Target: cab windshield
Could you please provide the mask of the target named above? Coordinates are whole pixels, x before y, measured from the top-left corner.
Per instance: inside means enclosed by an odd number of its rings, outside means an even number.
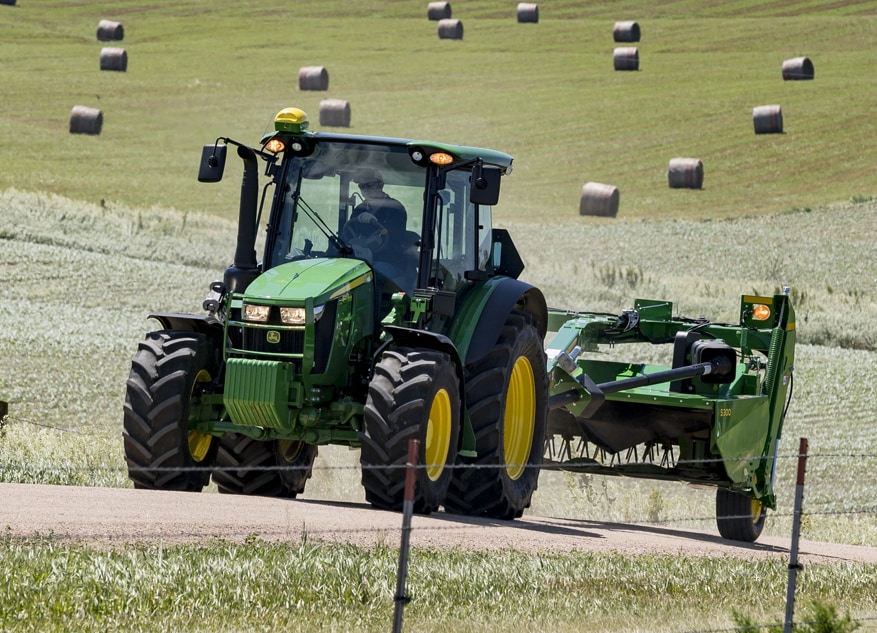
[[[380,276],[402,291],[411,292],[418,282],[421,240],[425,211],[428,170],[412,162],[405,145],[321,141],[309,157],[292,157],[286,164],[276,195],[280,199],[272,217],[266,255],[266,269],[304,258],[351,256],[368,262]],[[434,245],[427,285],[452,290],[463,283],[465,271],[486,265],[490,240],[490,208],[481,206],[479,223],[474,208],[469,201],[469,170],[449,172],[434,201],[436,210],[434,226],[430,227]]]

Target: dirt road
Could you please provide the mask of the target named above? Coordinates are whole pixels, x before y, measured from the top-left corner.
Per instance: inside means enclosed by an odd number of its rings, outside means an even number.
[[[141,541],[167,544],[205,541],[215,537],[237,542],[253,536],[268,541],[300,541],[304,534],[311,540],[369,545],[376,544],[399,545],[402,514],[378,511],[363,504],[245,497],[205,493],[198,494],[121,489],[12,484],[0,484],[0,529],[13,536],[45,535],[91,544],[113,544]],[[415,547],[485,550],[509,549],[552,552],[622,552],[630,554],[670,554],[788,559],[789,539],[764,536],[753,546],[727,541],[714,534],[664,527],[616,524],[530,516],[509,523],[438,513],[430,516],[414,516],[410,543]],[[799,546],[801,562],[858,561],[877,564],[877,548],[802,541]]]

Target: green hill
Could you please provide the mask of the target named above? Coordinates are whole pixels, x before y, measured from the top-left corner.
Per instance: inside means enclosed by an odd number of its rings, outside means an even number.
[[[452,2],[453,16],[464,24],[463,40],[438,39],[436,22],[427,20],[425,1],[210,2],[176,1],[83,3],[22,1],[0,9],[5,34],[0,44],[4,94],[0,108],[0,140],[5,158],[0,187],[55,193],[76,199],[235,216],[237,189],[233,179],[211,188],[194,181],[200,147],[223,135],[254,144],[277,111],[292,104],[307,110],[317,130],[319,103],[326,98],[346,99],[351,105],[351,132],[425,138],[493,147],[514,154],[517,166],[504,191],[499,218],[578,223],[578,201],[584,182],[615,184],[621,192],[620,218],[737,216],[804,208],[875,196],[873,139],[877,134],[873,105],[877,99],[876,2],[654,2],[553,2],[540,5],[539,24],[518,24],[515,3],[480,0]],[[642,31],[638,72],[613,71],[613,33],[618,20],[636,20]],[[670,158],[698,157],[704,164],[703,190],[669,189],[666,174]],[[104,114],[99,137],[67,132],[73,105],[96,107]],[[754,134],[752,108],[773,103],[783,108],[784,134]],[[327,92],[299,91],[298,69],[310,65],[325,66],[331,78]],[[799,56],[811,58],[816,72],[814,81],[782,81],[782,61]],[[99,54],[104,46],[123,46],[129,59],[126,73],[99,70]],[[96,31],[100,19],[118,20],[124,27],[123,42],[97,42]]]

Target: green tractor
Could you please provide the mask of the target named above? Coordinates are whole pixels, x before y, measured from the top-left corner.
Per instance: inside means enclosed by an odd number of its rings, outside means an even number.
[[[524,268],[507,231],[491,228],[491,208],[498,200],[501,176],[511,170],[512,156],[491,150],[413,140],[309,132],[306,113],[291,107],[277,114],[274,129],[256,149],[223,138],[204,148],[198,180],[211,183],[222,178],[228,146],[236,147],[244,166],[236,253],[221,282],[212,283],[203,315],[152,313],[163,329],[148,334],[133,358],[124,411],[124,442],[129,475],[137,488],[200,491],[212,477],[220,492],[292,497],[304,491],[319,445],[343,445],[361,448],[362,483],[367,500],[378,508],[401,509],[409,439],[420,440],[415,509],[425,514],[443,506],[451,512],[508,519],[521,516],[536,488],[546,435],[548,378],[543,342],[549,318],[543,293],[516,278]],[[263,207],[267,210],[264,252],[258,261],[255,249]],[[269,182],[260,203],[259,161]]]
[[[518,279],[524,266],[507,231],[491,227],[491,212],[499,197],[501,177],[511,171],[512,156],[492,150],[406,139],[309,132],[306,113],[291,107],[280,112],[258,150],[224,137],[203,149],[198,180],[214,183],[223,177],[228,147],[235,147],[244,165],[236,252],[223,280],[211,284],[203,314],[152,313],[162,328],[147,335],[133,358],[124,410],[124,442],[129,475],[137,488],[200,491],[212,479],[222,493],[293,497],[304,491],[319,445],[338,444],[360,449],[361,475],[367,501],[377,508],[401,510],[409,440],[420,440],[414,508],[423,514],[436,510],[501,519],[518,518],[530,504],[543,463],[575,471],[682,481],[717,488],[716,518],[723,537],[753,542],[761,532],[766,508],[775,508],[773,477],[777,446],[791,388],[795,320],[788,294],[742,298],[739,323],[725,324],[673,316],[669,302],[640,300],[619,315],[548,309],[542,291]],[[669,345],[673,360],[666,366],[605,360],[599,347],[634,342]],[[258,260],[255,245],[265,209],[264,251]],[[268,180],[260,198],[260,170]]]

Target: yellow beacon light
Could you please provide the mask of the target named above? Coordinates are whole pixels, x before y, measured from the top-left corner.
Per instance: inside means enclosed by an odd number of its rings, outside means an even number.
[[[764,321],[769,319],[771,315],[771,310],[769,306],[762,304],[756,304],[752,306],[752,319],[760,321]]]
[[[275,131],[282,132],[301,133],[308,129],[308,117],[306,113],[300,109],[296,108],[285,108],[278,113],[275,117]]]

